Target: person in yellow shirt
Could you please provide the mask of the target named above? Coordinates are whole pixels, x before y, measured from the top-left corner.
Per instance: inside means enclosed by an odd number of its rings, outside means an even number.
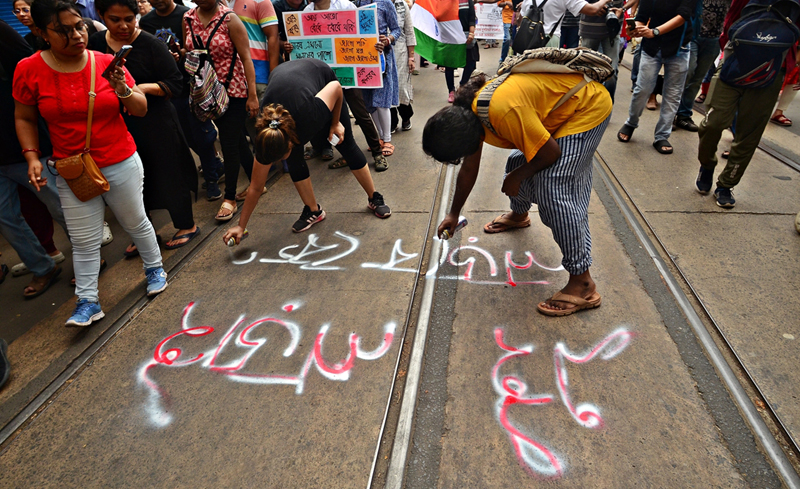
[[[567,285],[559,292],[536,307],[541,313],[550,316],[565,316],[584,309],[598,307],[602,301],[588,270],[592,264],[588,209],[592,185],[592,157],[608,124],[612,103],[608,91],[599,83],[592,81],[554,109],[563,96],[584,79],[581,74],[516,73],[509,76],[494,92],[489,105],[488,117],[494,131],[485,126],[477,115],[477,96],[487,83],[485,75],[475,75],[456,94],[454,103],[438,112],[427,121],[423,133],[423,151],[442,163],[455,164],[463,163],[459,171],[455,193],[449,213],[438,227],[439,237],[446,230],[453,234],[463,206],[476,181],[484,143],[513,150],[507,160],[502,191],[509,196],[511,211],[500,216],[484,226],[485,233],[496,233],[530,226],[529,209],[536,202],[542,222],[550,229],[563,254],[562,265],[570,275]]]

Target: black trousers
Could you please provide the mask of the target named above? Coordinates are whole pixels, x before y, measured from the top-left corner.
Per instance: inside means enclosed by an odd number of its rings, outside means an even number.
[[[391,127],[393,131],[398,125],[399,120],[406,121],[410,120],[414,113],[413,108],[410,104],[401,104],[397,107],[391,107]]]
[[[251,178],[253,165],[253,155],[246,140],[245,123],[247,117],[246,98],[235,98],[231,97],[229,106],[225,114],[214,121],[218,130],[220,144],[224,158],[225,174],[225,190],[224,199],[235,200],[240,164],[244,169],[249,180]]]
[[[345,131],[344,139],[340,144],[335,147],[347,162],[350,170],[358,170],[364,167],[367,163],[365,156],[354,139],[348,113],[347,103],[343,101],[340,117],[340,121],[344,127]],[[291,178],[293,182],[298,182],[310,178],[308,166],[303,154],[304,152],[303,147],[305,143],[304,141],[294,146],[287,161]],[[324,144],[330,144],[327,140],[329,132],[330,119],[319,132],[313,136],[310,142],[314,148],[324,147]],[[345,89],[345,94],[349,91]]]

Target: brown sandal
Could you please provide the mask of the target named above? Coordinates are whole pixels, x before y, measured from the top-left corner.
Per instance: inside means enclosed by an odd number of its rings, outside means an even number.
[[[568,309],[552,309],[546,301],[538,304],[536,309],[543,315],[554,317],[560,317],[570,315],[581,310],[597,308],[601,305],[601,297],[596,291],[588,300],[580,297],[562,293],[559,291],[552,296],[548,301],[553,301],[569,303],[575,306]]]
[[[61,272],[61,267],[57,264],[54,269],[46,275],[39,277],[34,276],[30,283],[24,289],[23,294],[26,299],[29,299],[37,297],[47,291]],[[34,289],[29,292],[28,289]]]
[[[531,224],[530,218],[526,217],[523,221],[515,221],[507,218],[504,213],[485,225],[483,229],[487,233],[492,234],[504,232],[510,229],[529,227]]]

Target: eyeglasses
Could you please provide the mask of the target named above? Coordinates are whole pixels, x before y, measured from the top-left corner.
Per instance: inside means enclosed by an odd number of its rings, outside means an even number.
[[[21,9],[13,9],[13,13],[16,15],[18,15],[22,13],[29,14],[30,12],[30,8],[23,8]]]
[[[67,37],[72,36],[73,30],[79,33],[83,33],[87,31],[87,26],[85,22],[80,22],[71,27],[64,26],[63,28],[56,29],[49,28],[47,29]]]

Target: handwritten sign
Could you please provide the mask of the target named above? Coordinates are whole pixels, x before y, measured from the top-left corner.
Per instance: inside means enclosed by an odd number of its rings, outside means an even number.
[[[475,39],[493,39],[504,40],[504,32],[502,16],[502,9],[495,4],[476,3],[475,7],[477,24],[476,22]]]
[[[318,59],[331,66],[343,87],[379,88],[383,86],[380,63],[380,56],[375,46],[378,42],[378,30],[377,9],[372,5],[368,8],[345,10],[326,10],[303,12],[287,12],[283,13],[288,38],[293,47],[290,59]]]

